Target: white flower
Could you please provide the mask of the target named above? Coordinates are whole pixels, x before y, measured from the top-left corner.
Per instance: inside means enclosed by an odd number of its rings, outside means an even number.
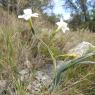
[[[66,30],[69,30],[68,26],[67,28],[67,23],[65,22],[61,19],[59,20],[61,21],[56,23],[58,26],[57,30],[63,29],[62,30],[65,34]]]
[[[30,9],[24,9],[23,12],[24,14],[23,15],[19,15],[18,18],[22,18],[26,20],[28,20],[32,17],[38,17],[39,14],[37,13],[32,13],[32,10]]]

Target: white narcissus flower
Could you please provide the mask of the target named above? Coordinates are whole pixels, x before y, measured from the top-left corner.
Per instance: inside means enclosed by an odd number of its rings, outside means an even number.
[[[67,28],[67,23],[65,22],[61,19],[59,20],[61,21],[56,23],[58,27],[57,30],[63,29],[62,30],[65,34],[66,30],[69,30],[68,26]]]
[[[26,20],[28,20],[32,17],[38,17],[39,14],[37,13],[32,13],[32,10],[30,9],[24,9],[23,12],[24,14],[23,15],[19,15],[18,18],[22,18]]]

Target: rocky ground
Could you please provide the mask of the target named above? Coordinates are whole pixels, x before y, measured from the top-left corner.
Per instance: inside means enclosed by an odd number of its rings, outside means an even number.
[[[35,73],[31,73],[31,70],[28,68],[23,69],[19,71],[19,77],[20,81],[24,82],[27,81],[28,81],[28,85],[26,85],[27,92],[30,93],[27,95],[39,95],[43,89],[44,87],[44,90],[48,90],[47,89],[51,83],[53,79],[54,75],[53,77],[54,73],[53,75],[53,65],[51,64],[46,64],[44,65],[36,70],[36,71],[33,72]],[[90,43],[83,41],[85,42],[80,43],[75,47],[68,51],[68,54],[77,54],[78,56],[79,57],[87,53],[87,52],[91,52],[88,50],[95,50],[95,46],[94,46]],[[16,92],[16,88],[12,87],[12,85],[10,85],[11,81],[7,80],[0,80],[0,95],[17,95]],[[57,63],[57,68],[60,68],[61,64],[64,64],[64,61],[60,60],[58,60]],[[8,94],[9,93],[11,94]]]

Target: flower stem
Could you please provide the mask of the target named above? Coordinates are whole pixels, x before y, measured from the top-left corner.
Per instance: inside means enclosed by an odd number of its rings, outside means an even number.
[[[35,35],[35,31],[32,26],[32,19],[30,17],[29,22],[31,29],[33,35]]]

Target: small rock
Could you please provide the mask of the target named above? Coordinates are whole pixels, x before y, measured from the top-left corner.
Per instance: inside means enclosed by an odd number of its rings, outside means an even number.
[[[38,70],[35,76],[35,79],[32,83],[27,86],[27,90],[34,95],[40,93],[42,88],[44,87],[48,87],[51,82],[51,80],[50,76],[48,76],[45,72],[39,71]]]
[[[90,51],[95,49],[95,46],[88,42],[82,41],[84,42],[82,42],[75,47],[68,51],[68,54],[72,55],[71,54],[74,56],[76,55],[77,59],[78,58],[89,52],[90,52]],[[62,60],[57,60],[57,69],[59,69],[64,63],[64,61]]]
[[[32,66],[32,64],[31,63],[27,58],[25,62],[24,61],[24,66],[26,66],[29,70]]]
[[[28,69],[24,69],[19,72],[20,76],[20,80],[23,81],[28,79],[30,75],[30,73]]]
[[[82,41],[84,42],[82,42],[72,49],[68,51],[68,54],[75,54],[79,56],[80,57],[89,52],[90,50],[95,49],[95,46],[88,42]]]
[[[57,64],[56,69],[58,70],[63,63],[64,65],[64,61],[62,60],[57,60]]]
[[[42,87],[41,83],[40,83],[36,80],[34,81],[32,82],[34,83],[30,83],[27,87],[27,91],[28,89],[29,93],[34,94],[32,95],[39,93],[40,92]]]
[[[49,77],[45,72],[39,71],[37,71],[36,75],[36,79],[41,83],[44,85],[48,85],[51,81],[50,75]]]
[[[2,92],[7,89],[8,83],[8,81],[6,80],[0,80],[0,95],[1,95]]]

